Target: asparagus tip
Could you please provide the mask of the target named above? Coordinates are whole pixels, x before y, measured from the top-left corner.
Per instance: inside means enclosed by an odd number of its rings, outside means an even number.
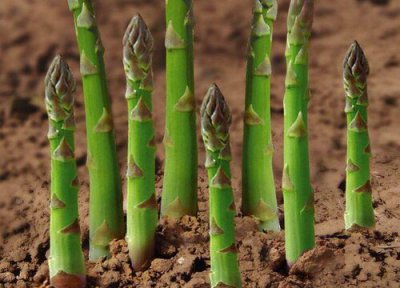
[[[55,83],[61,79],[64,75],[64,73],[70,73],[70,71],[69,67],[61,55],[57,54],[53,59],[49,67],[45,80],[46,87]],[[71,83],[65,83],[68,84],[73,84]],[[70,79],[65,79],[68,80]]]
[[[128,78],[134,81],[145,79],[151,69],[152,59],[151,61],[151,56],[153,49],[153,38],[145,22],[140,14],[136,14],[131,20],[123,38],[123,52],[124,60],[123,60],[126,72]]]
[[[49,118],[55,121],[61,121],[67,119],[72,114],[74,99],[73,93],[74,93],[76,85],[73,75],[68,65],[64,60],[62,56],[57,55],[53,60],[48,70],[45,80],[45,98],[46,106],[49,116]]]
[[[153,49],[153,41],[152,36],[145,22],[139,13],[134,15],[131,20],[127,28],[123,38],[124,52],[130,52],[136,54],[144,54],[148,51]]]
[[[291,0],[289,9],[288,20],[288,25],[289,31],[295,23],[296,22],[296,18],[300,18],[299,19],[302,23],[303,28],[307,30],[311,29],[312,24],[313,20],[314,2],[314,0]]]
[[[201,132],[207,149],[211,151],[215,151],[223,149],[229,143],[229,128],[232,119],[229,108],[218,86],[214,83],[209,88],[202,104],[200,113],[201,115]]]
[[[147,28],[145,23],[142,17],[139,13],[136,13],[131,19],[126,30],[125,34],[123,38],[123,44],[125,45],[129,40],[132,36],[138,36],[136,35],[140,32],[139,31]]]
[[[367,75],[368,77],[369,71],[369,66],[368,61],[365,55],[363,50],[357,41],[354,41],[351,45],[348,51],[344,61],[344,69],[345,73],[344,75],[346,78],[350,76],[356,77],[354,76],[366,78]]]

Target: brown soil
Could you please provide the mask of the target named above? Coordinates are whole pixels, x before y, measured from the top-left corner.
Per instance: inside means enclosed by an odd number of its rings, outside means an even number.
[[[398,171],[400,164],[399,152],[400,146],[399,122],[400,58],[398,54],[400,1],[337,0],[333,1],[316,1],[316,13],[311,54],[311,87],[313,96],[310,108],[310,148],[313,186],[316,192],[316,220],[317,248],[306,253],[288,272],[285,264],[283,233],[259,233],[253,219],[237,216],[237,241],[240,253],[240,265],[244,287],[400,287],[400,242],[398,231],[400,225]],[[1,0],[0,5],[0,269],[0,287],[47,287],[48,220],[49,164],[46,117],[43,108],[43,76],[55,53],[63,54],[78,77],[78,59],[71,17],[65,1],[25,1]],[[207,214],[207,189],[204,168],[201,164],[199,182],[200,212],[198,217],[185,217],[179,222],[160,221],[157,237],[157,255],[149,270],[143,273],[133,273],[128,261],[124,240],[113,242],[111,259],[88,264],[89,287],[209,287],[209,264]],[[250,22],[252,1],[231,0],[227,1],[196,1],[196,72],[197,99],[199,103],[209,84],[214,81],[219,84],[233,111],[232,139],[234,188],[238,207],[240,203],[240,164],[244,94],[245,55]],[[374,155],[372,174],[377,222],[376,230],[366,233],[347,233],[343,231],[345,139],[344,99],[341,80],[341,64],[344,53],[353,39],[359,40],[369,58],[372,71],[370,79],[370,133]],[[146,19],[156,39],[155,68],[156,87],[154,98],[159,164],[163,158],[161,141],[164,123],[165,83],[163,41],[164,21],[163,0],[104,0],[95,2],[104,44],[107,50],[106,60],[113,103],[120,166],[125,167],[127,115],[124,96],[124,78],[121,63],[121,41],[123,32],[132,15],[138,11]],[[282,166],[282,134],[283,112],[282,101],[285,67],[283,54],[286,36],[285,21],[289,0],[280,0],[280,14],[276,25],[273,60],[274,72],[272,95],[273,136],[276,148],[275,175],[279,185]],[[88,178],[85,166],[86,150],[82,94],[79,86],[77,98],[77,154],[81,183],[80,208],[84,250],[88,249]],[[161,192],[162,175],[159,171],[156,191]],[[205,155],[201,146],[200,160]],[[280,204],[282,199],[278,185]]]

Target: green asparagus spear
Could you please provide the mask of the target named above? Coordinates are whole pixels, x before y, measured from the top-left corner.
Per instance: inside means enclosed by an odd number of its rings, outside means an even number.
[[[346,99],[346,106],[345,110],[347,117],[347,158],[346,181],[346,200],[345,223],[346,229],[367,228],[373,228],[375,224],[374,210],[372,204],[372,194],[370,182],[370,162],[371,152],[367,124],[367,108],[368,104],[367,83],[367,78],[369,74],[369,65],[363,51],[356,41],[351,46],[344,61],[344,69],[343,74]]]
[[[80,55],[80,65],[84,94],[88,150],[88,158],[87,165],[90,177],[90,222],[89,226],[90,234],[90,248],[89,259],[94,260],[109,255],[109,243],[113,238],[121,239],[124,234],[121,182],[117,160],[110,103],[103,57],[104,50],[102,46],[91,0],[68,0],[69,7],[73,14]]]
[[[310,179],[308,140],[307,132],[308,128],[309,81],[308,68],[308,51],[312,25],[314,0],[291,0],[288,17],[288,32],[286,56],[287,64],[286,87],[284,103],[284,165],[282,185],[284,200],[285,224],[286,256],[289,266],[293,263],[307,250],[313,248],[315,244],[314,233],[314,199]]]
[[[231,114],[223,96],[218,87],[214,84],[209,89],[203,101],[201,108],[201,131],[206,150],[206,167],[208,171],[209,184],[210,228],[211,280],[211,287],[233,287],[237,288],[241,287],[241,280],[237,257],[237,252],[235,244],[235,229],[234,224],[235,206],[231,183],[230,161],[231,159],[229,133],[229,127],[231,123]]]
[[[149,266],[154,253],[155,235],[158,218],[157,204],[155,194],[155,153],[154,130],[151,112],[152,102],[151,98],[153,88],[152,77],[152,66],[153,38],[145,23],[140,15],[136,15],[132,19],[126,31],[123,41],[124,55],[123,60],[127,82],[126,98],[128,103],[129,130],[128,137],[127,202],[127,239],[129,254],[135,271],[142,271]]]
[[[184,215],[196,215],[197,211],[197,166],[198,162],[197,151],[196,125],[193,66],[193,29],[192,0],[166,0],[166,22],[167,28],[165,41],[167,62],[166,70],[167,78],[166,127],[164,139],[165,155],[165,167],[164,182],[161,209],[161,215],[178,218]]]
[[[242,171],[242,210],[244,215],[253,216],[260,221],[260,229],[267,231],[269,230],[276,231],[280,230],[279,220],[277,216],[277,203],[275,191],[275,186],[272,163],[273,157],[273,147],[271,135],[270,92],[271,66],[270,57],[271,53],[272,39],[273,23],[276,19],[278,6],[276,0],[255,0],[254,12],[247,64],[246,87],[246,108],[244,122],[243,156]]]
[[[51,191],[50,214],[50,254],[49,261],[50,279],[52,286],[57,287],[70,288],[85,287],[86,280],[84,259],[80,239],[80,231],[78,211],[78,196],[79,184],[76,163],[74,156],[74,135],[75,127],[73,106],[74,102],[75,81],[68,66],[61,57],[57,56],[53,61],[48,71],[45,81],[45,99],[49,122],[49,131],[48,135],[51,151]]]

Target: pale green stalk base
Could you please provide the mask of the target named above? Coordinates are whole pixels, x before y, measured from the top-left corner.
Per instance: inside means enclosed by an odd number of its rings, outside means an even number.
[[[272,35],[273,23],[276,17],[277,3],[273,0],[269,7],[263,6],[261,1],[256,0],[254,10],[254,14],[252,26],[252,33],[247,61],[246,90],[246,108],[244,122],[243,155],[242,170],[242,210],[244,215],[253,216],[260,221],[259,228],[265,231],[279,231],[280,229],[274,179],[273,170],[273,146],[271,136],[270,89],[271,73],[271,65],[270,60],[272,41]]]
[[[166,68],[167,86],[166,117],[166,124],[164,140],[165,154],[165,169],[161,209],[161,215],[176,218],[186,215],[197,215],[197,166],[198,162],[197,151],[196,125],[193,68],[193,33],[192,0],[167,0],[166,5],[166,19],[167,27],[166,38],[167,64]]]
[[[135,113],[135,111],[140,111],[143,103],[151,112],[151,91],[147,91],[139,89],[139,83],[127,83],[133,87],[132,91],[136,91],[134,98],[128,98],[129,124],[127,190],[127,240],[130,258],[136,271],[142,271],[148,267],[154,254],[155,244],[155,234],[157,226],[158,216],[157,204],[155,196],[155,150],[153,122],[151,118],[140,117],[140,113]]]
[[[209,187],[210,225],[210,236],[211,270],[210,277],[211,283],[211,287],[219,287],[218,284],[223,284],[238,288],[242,287],[241,282],[241,278],[238,264],[237,251],[235,244],[235,234],[234,217],[236,213],[234,199],[232,189],[229,183],[219,183],[219,175],[224,175],[229,178],[231,177],[229,160],[218,159],[219,153],[207,151],[210,155],[211,159],[215,159],[215,164],[208,168]]]
[[[59,131],[58,134],[49,138],[51,149],[51,181],[50,244],[49,271],[51,281],[55,287],[61,287],[62,280],[59,279],[64,275],[70,282],[73,278],[81,285],[76,287],[83,287],[85,280],[85,264],[81,246],[78,211],[78,198],[79,184],[77,180],[77,175],[76,162],[74,158],[66,158],[62,159],[55,151],[60,151],[60,147],[67,144],[72,154],[74,150],[74,143],[73,130],[65,130],[61,128],[63,122],[56,122],[49,120],[55,129]]]
[[[94,12],[91,0],[68,0],[69,6],[73,13],[75,26],[80,54],[82,79],[85,105],[88,152],[87,166],[90,178],[90,204],[89,209],[90,221],[89,225],[90,241],[89,259],[93,260],[110,255],[109,244],[111,240],[123,238],[124,234],[121,182],[117,160],[110,101],[108,94],[107,84],[103,56],[104,50],[102,46],[95,20]]]
[[[363,228],[374,228],[375,224],[375,219],[374,210],[372,204],[372,193],[370,183],[370,158],[371,154],[370,150],[368,132],[367,130],[358,132],[349,128],[347,134],[347,163],[352,163],[346,170],[346,200],[345,223],[345,228],[349,230]],[[367,123],[367,117],[366,106],[358,107],[358,111],[351,112],[347,113],[347,123],[350,124],[355,118],[356,113],[358,112]],[[354,169],[357,165],[358,168]]]
[[[292,265],[304,252],[315,247],[314,230],[314,196],[310,181],[308,138],[308,114],[309,90],[308,61],[308,49],[311,30],[313,7],[313,2],[309,0],[296,1],[292,0],[288,18],[288,38],[286,54],[287,66],[286,89],[284,99],[284,167],[282,185],[284,200],[286,257],[288,264]]]

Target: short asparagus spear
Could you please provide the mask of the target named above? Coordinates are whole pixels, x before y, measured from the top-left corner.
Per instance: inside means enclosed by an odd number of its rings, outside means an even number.
[[[370,162],[371,152],[367,124],[367,108],[368,104],[367,83],[367,78],[369,74],[369,65],[363,51],[356,41],[351,46],[345,58],[343,75],[346,98],[346,106],[345,110],[347,117],[347,158],[346,181],[346,200],[345,223],[346,229],[367,228],[372,228],[375,224],[375,220],[372,202],[372,194],[370,182]]]
[[[293,264],[306,250],[313,248],[315,244],[314,235],[314,199],[310,179],[308,140],[308,113],[309,91],[308,60],[308,50],[313,18],[313,0],[291,0],[288,17],[288,32],[286,56],[287,65],[286,86],[284,105],[284,165],[282,185],[284,200],[285,224],[286,258],[289,265]]]
[[[231,123],[231,114],[223,96],[218,87],[214,84],[209,89],[203,101],[201,108],[201,131],[206,150],[206,167],[208,171],[209,184],[210,222],[210,228],[211,278],[211,287],[241,287],[241,280],[237,257],[237,252],[235,244],[235,229],[234,225],[235,207],[234,199],[231,184],[230,162],[231,158],[229,135],[229,127]]]
[[[158,215],[157,204],[155,196],[155,153],[154,130],[151,112],[152,103],[151,98],[153,88],[152,77],[152,64],[153,38],[145,23],[140,15],[136,15],[132,19],[126,31],[123,41],[124,56],[123,60],[127,82],[127,88],[126,97],[128,104],[129,129],[128,138],[127,200],[127,239],[129,254],[135,271],[142,271],[148,267],[154,252],[155,233],[157,225]]]
[[[89,228],[90,232],[90,249],[89,258],[92,260],[109,255],[109,242],[115,238],[122,238],[124,234],[121,182],[117,160],[110,103],[103,57],[104,50],[102,46],[91,0],[68,0],[69,8],[73,14],[80,55],[80,67],[82,79],[86,114],[86,121],[88,152],[87,166],[89,171],[90,181],[90,206],[89,210],[90,218]]]
[[[243,156],[242,171],[242,208],[243,214],[253,216],[260,221],[260,229],[267,231],[269,230],[276,231],[280,230],[279,220],[277,214],[277,203],[275,191],[275,186],[272,163],[273,157],[273,147],[271,135],[270,92],[271,66],[270,57],[271,53],[272,39],[273,23],[277,15],[277,0],[255,0],[252,28],[247,63],[246,90],[246,108],[244,122]]]
[[[197,166],[198,162],[197,151],[196,125],[193,68],[193,29],[192,0],[167,0],[166,5],[166,23],[167,27],[165,40],[167,64],[166,63],[167,85],[166,116],[166,124],[164,140],[165,154],[165,169],[161,209],[161,215],[178,218],[184,215],[195,215],[197,211]]]
[[[53,61],[48,71],[45,81],[45,99],[49,122],[49,130],[48,137],[51,149],[51,191],[50,214],[50,254],[49,261],[50,279],[52,286],[67,288],[85,287],[86,280],[84,259],[81,247],[78,208],[78,196],[79,184],[76,163],[74,156],[74,133],[75,127],[73,106],[74,102],[75,81],[68,66],[61,57],[57,56]]]

